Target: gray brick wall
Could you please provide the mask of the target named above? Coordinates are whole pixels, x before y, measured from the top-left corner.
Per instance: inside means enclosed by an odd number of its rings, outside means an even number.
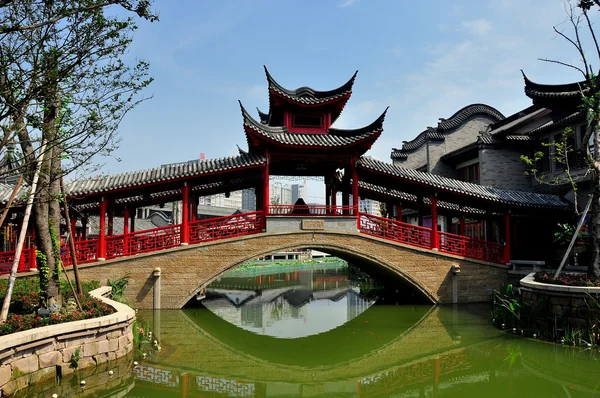
[[[476,142],[480,132],[485,131],[493,121],[486,117],[475,117],[468,120],[461,126],[455,130],[446,134],[446,139],[442,142],[429,142],[430,170],[431,173],[449,177],[455,177],[455,169],[445,164],[439,160],[443,155],[464,147],[472,143]],[[416,169],[426,164],[427,160],[427,156],[426,145],[424,145],[412,153],[410,153],[405,161],[395,161],[394,164],[407,168]]]
[[[480,175],[480,185],[487,185],[503,189],[526,190],[531,190],[531,178],[524,174],[527,170],[526,164],[520,159],[522,153],[517,150],[505,148],[492,148],[488,149],[479,149]]]

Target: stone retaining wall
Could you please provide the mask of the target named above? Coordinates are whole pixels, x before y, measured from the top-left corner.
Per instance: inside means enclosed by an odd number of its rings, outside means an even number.
[[[71,357],[79,350],[78,370],[97,366],[118,358],[125,357],[133,350],[133,335],[132,324],[135,318],[135,312],[127,306],[104,297],[110,292],[110,287],[102,287],[89,293],[115,308],[116,312],[107,316],[32,329],[0,337],[0,396],[8,396],[33,384],[48,379],[65,376],[77,370],[71,365]]]
[[[590,295],[600,301],[600,288],[592,287],[567,286],[546,284],[534,281],[533,273],[527,276],[520,281],[523,301],[532,304],[541,304],[545,305],[551,317],[555,317],[563,322],[559,322],[558,327],[562,328],[562,323],[579,328],[589,328],[592,323],[596,323],[600,318],[600,308],[594,306],[590,299]]]

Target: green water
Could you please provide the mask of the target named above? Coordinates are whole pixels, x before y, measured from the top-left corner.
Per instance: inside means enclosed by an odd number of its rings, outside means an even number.
[[[131,397],[499,397],[600,397],[600,351],[549,344],[500,332],[490,325],[489,306],[434,307],[425,305],[381,305],[362,294],[370,289],[363,278],[348,276],[346,268],[326,266],[309,267],[295,271],[284,270],[236,273],[222,278],[209,288],[205,306],[175,311],[139,312],[139,320],[146,328],[154,330],[153,342],[144,343],[129,364],[130,373],[123,373],[118,385],[105,384],[86,391],[71,380],[72,389],[63,389],[63,395]],[[53,388],[45,388],[43,393],[31,388],[29,396],[51,396]],[[92,384],[93,374],[84,377]]]

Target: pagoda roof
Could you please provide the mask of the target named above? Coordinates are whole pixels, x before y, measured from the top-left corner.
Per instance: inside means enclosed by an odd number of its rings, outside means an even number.
[[[358,69],[347,82],[340,86],[334,89],[324,91],[316,90],[310,87],[304,86],[293,90],[285,88],[276,81],[269,72],[265,65],[264,68],[268,82],[269,96],[269,104],[270,108],[268,114],[259,111],[259,117],[262,122],[266,124],[272,124],[273,119],[280,120],[282,111],[281,104],[282,100],[292,105],[303,107],[314,107],[331,106],[331,123],[335,122],[341,113],[352,92],[352,88],[358,72]],[[279,121],[274,122],[279,124]]]
[[[402,149],[392,148],[391,159],[395,160],[407,158],[409,153],[413,152],[419,149],[428,141],[444,141],[446,136],[465,123],[470,118],[474,116],[481,115],[487,116],[497,121],[503,120],[506,117],[496,109],[486,104],[471,104],[460,109],[447,119],[441,119],[437,127],[429,127],[412,140],[403,142]]]
[[[567,104],[572,105],[579,105],[581,100],[582,94],[585,95],[590,91],[586,81],[563,84],[542,84],[531,81],[525,74],[522,70],[525,86],[525,94],[532,99],[534,104],[540,104],[545,106],[552,105],[563,105]]]
[[[253,147],[249,134],[254,133],[262,140],[281,146],[322,148],[331,147],[348,147],[365,143],[372,144],[380,135],[383,130],[383,123],[386,115],[387,109],[370,125],[356,129],[345,129],[329,128],[326,133],[322,134],[294,132],[289,132],[286,126],[272,126],[256,121],[246,110],[240,102],[244,125],[247,135],[249,148]]]
[[[269,89],[274,91],[292,100],[301,104],[319,104],[336,99],[351,93],[353,85],[357,75],[358,69],[347,82],[337,88],[331,90],[323,91],[316,90],[306,86],[301,87],[293,90],[287,89],[282,86],[274,79],[265,66],[264,67],[267,78]]]

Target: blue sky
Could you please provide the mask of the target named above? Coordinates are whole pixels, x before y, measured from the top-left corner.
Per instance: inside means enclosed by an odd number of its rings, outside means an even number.
[[[249,0],[241,1],[155,0],[154,7],[160,15],[160,23],[141,22],[128,56],[148,60],[155,80],[145,93],[154,97],[133,110],[120,125],[121,145],[115,156],[122,160],[106,159],[102,173],[115,173],[154,167],[167,163],[196,159],[203,153],[210,159],[237,154],[236,145],[247,148],[237,99],[241,100],[247,109],[268,111],[267,85],[263,69],[265,64],[278,82],[291,89],[306,85],[323,90],[334,88],[347,81],[355,70],[359,70],[352,96],[335,127],[356,128],[371,123],[389,105],[383,134],[368,154],[388,162],[390,150],[413,138],[428,126],[435,126],[439,118],[446,118],[462,107],[472,103],[485,103],[495,107],[507,116],[531,104],[523,92],[522,68],[533,81],[552,83],[568,82],[580,78],[573,70],[539,61],[539,57],[550,57],[569,62],[579,62],[575,51],[553,33],[552,26],[565,21],[563,0],[480,0],[476,1],[334,0]]]

